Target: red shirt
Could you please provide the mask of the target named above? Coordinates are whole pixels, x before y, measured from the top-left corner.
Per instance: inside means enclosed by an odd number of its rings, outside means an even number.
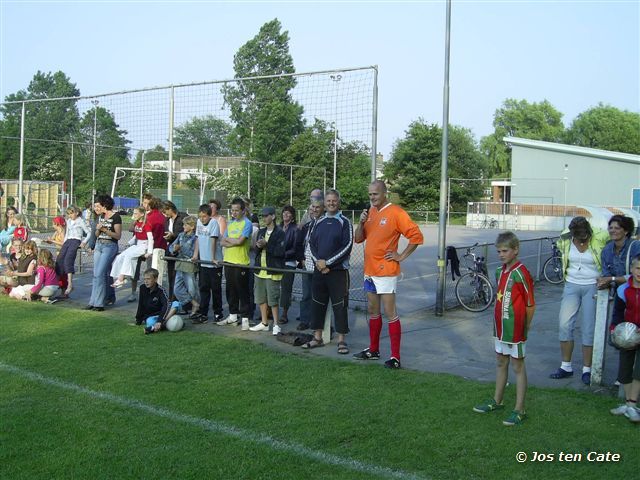
[[[149,225],[153,236],[154,242],[154,248],[167,249],[167,244],[164,238],[164,230],[165,218],[163,214],[159,210],[155,209],[148,212],[146,216],[146,221],[145,223]]]
[[[152,232],[151,227],[148,222],[144,222],[137,221],[134,226],[134,234],[137,240],[148,240],[147,233]],[[155,244],[155,238],[154,240],[154,246]]]

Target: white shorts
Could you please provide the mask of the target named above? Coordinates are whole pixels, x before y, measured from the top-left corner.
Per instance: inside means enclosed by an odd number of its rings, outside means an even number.
[[[496,353],[503,355],[508,355],[516,359],[525,358],[526,350],[526,343],[519,343],[515,344],[507,343],[501,341],[494,337],[494,345]]]
[[[369,293],[380,294],[395,294],[396,292],[398,277],[396,276],[365,276],[365,281],[364,290]]]

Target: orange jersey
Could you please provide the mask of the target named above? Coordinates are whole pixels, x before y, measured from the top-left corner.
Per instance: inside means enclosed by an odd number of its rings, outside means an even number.
[[[408,239],[410,244],[415,244],[419,245],[423,243],[423,236],[418,226],[401,207],[388,203],[379,210],[375,207],[370,207],[367,220],[362,229],[365,243],[365,253],[364,274],[370,276],[398,276],[400,272],[400,266],[398,262],[386,260],[383,256],[390,251],[397,251],[399,239],[401,235]]]

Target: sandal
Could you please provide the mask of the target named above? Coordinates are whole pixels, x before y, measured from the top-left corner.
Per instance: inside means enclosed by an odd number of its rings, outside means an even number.
[[[314,339],[308,342],[304,343],[301,347],[301,348],[306,349],[312,349],[325,346],[324,345],[324,343],[322,339],[318,339],[320,340],[314,338]]]
[[[347,343],[343,341],[342,341],[338,343],[337,353],[340,354],[347,354],[349,353],[349,349]]]

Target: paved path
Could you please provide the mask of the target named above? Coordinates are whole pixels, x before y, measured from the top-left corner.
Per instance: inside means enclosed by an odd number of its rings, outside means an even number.
[[[431,308],[415,309],[402,304],[404,296],[399,305],[403,328],[402,347],[402,362],[404,368],[433,372],[448,373],[475,380],[491,382],[495,381],[495,356],[493,352],[492,328],[491,324],[492,310],[477,314],[458,309],[447,311],[444,317],[436,317]],[[605,387],[586,387],[580,382],[581,364],[581,351],[574,352],[574,368],[577,372],[572,379],[551,380],[547,376],[558,367],[560,362],[557,334],[557,320],[562,287],[540,282],[536,284],[537,307],[527,347],[527,372],[530,385],[600,391],[618,391],[611,386],[615,380],[617,365],[617,352],[611,348],[607,349],[604,378]],[[338,355],[334,344],[308,351],[276,341],[270,332],[242,332],[239,327],[232,326],[220,327],[210,322],[205,325],[193,325],[185,318],[186,330],[258,341],[278,350],[307,355],[319,355],[354,362],[350,355]],[[348,338],[352,354],[368,346],[367,312],[360,309],[350,311],[351,333]],[[76,276],[75,283],[77,287],[72,294],[72,299],[57,303],[55,308],[82,308],[90,295],[91,282],[90,271]],[[103,315],[107,316],[115,314],[131,318],[135,315],[136,303],[127,303],[126,298],[131,291],[126,287],[118,291],[116,304],[105,311]],[[385,325],[381,342],[381,353],[384,360],[389,354],[389,341]],[[424,290],[401,283],[400,287],[416,296],[424,296]],[[296,301],[290,311],[290,318],[295,319],[298,313]],[[297,323],[291,320],[283,331],[294,330]]]

